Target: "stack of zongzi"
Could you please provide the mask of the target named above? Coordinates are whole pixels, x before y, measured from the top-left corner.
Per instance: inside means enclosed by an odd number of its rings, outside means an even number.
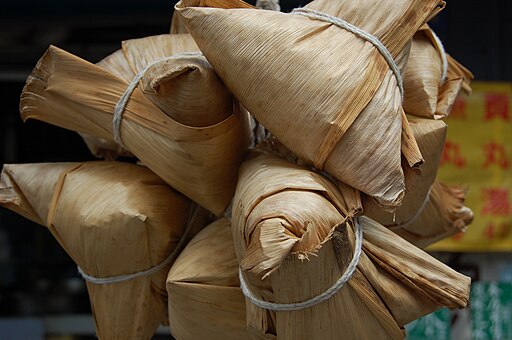
[[[446,54],[438,38],[426,23],[446,5],[442,0],[313,1],[291,13],[280,13],[278,1],[257,1],[257,8],[240,0],[182,0],[175,6],[170,33],[122,42],[122,47],[95,65],[51,45],[28,78],[19,103],[23,120],[33,118],[79,132],[95,155],[111,160],[120,155],[134,155],[146,166],[108,162],[5,165],[0,182],[0,204],[48,228],[78,266],[87,283],[99,338],[150,338],[159,324],[169,320],[171,334],[178,339],[404,339],[404,325],[441,307],[462,308],[468,304],[470,279],[441,263],[419,248],[466,228],[473,215],[464,204],[465,190],[435,181],[448,127],[443,121],[459,91],[470,92],[471,73]],[[199,205],[222,217],[209,225],[212,216]]]

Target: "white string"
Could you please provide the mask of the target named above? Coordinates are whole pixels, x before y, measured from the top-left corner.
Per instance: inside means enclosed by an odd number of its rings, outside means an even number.
[[[337,17],[332,16],[322,12],[305,8],[297,8],[292,11],[292,14],[297,14],[305,16],[309,18],[324,21],[335,25],[352,33],[374,45],[386,60],[394,74],[403,100],[403,95],[404,91],[403,86],[403,80],[399,69],[393,57],[386,47],[382,43],[378,38],[367,32]]]
[[[241,269],[239,267],[239,272],[240,286],[243,293],[249,300],[253,304],[261,308],[274,311],[293,311],[305,309],[313,306],[329,299],[340,290],[343,286],[352,276],[359,262],[362,251],[363,231],[359,221],[359,217],[354,217],[355,233],[355,247],[352,259],[342,276],[328,289],[324,292],[306,301],[295,303],[282,304],[263,301],[256,298],[248,288]]]
[[[77,268],[79,273],[85,280],[94,284],[101,285],[110,284],[128,281],[134,279],[138,277],[149,276],[159,271],[164,268],[171,263],[181,250],[187,238],[190,229],[193,222],[197,215],[199,208],[196,204],[190,210],[186,228],[178,243],[174,249],[164,261],[157,265],[146,270],[130,274],[114,276],[110,277],[100,278],[88,275],[78,265]]]
[[[167,60],[174,59],[179,57],[190,56],[202,56],[201,52],[184,52],[182,53],[176,54],[170,57],[166,57],[152,62],[149,64],[134,77],[121,97],[115,107],[114,112],[112,124],[113,135],[114,139],[117,144],[122,145],[120,129],[124,111],[131,96],[133,92],[138,85],[140,80],[151,67],[156,64]]]
[[[430,30],[435,41],[438,47],[440,56],[442,61],[442,67],[441,83],[442,85],[445,81],[447,76],[448,66],[448,62],[445,50],[441,40],[440,39],[433,30]]]
[[[392,227],[391,226],[390,230],[394,230],[408,227],[410,225],[416,221],[419,217],[426,206],[430,200],[430,197],[432,188],[430,188],[422,204],[413,217],[406,222]]]

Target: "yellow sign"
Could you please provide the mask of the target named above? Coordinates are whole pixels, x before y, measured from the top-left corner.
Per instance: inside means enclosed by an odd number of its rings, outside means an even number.
[[[476,82],[472,84],[473,92],[471,96],[460,96],[455,103],[450,115],[445,121],[448,125],[448,133],[438,177],[443,183],[468,186],[466,205],[472,209],[475,215],[473,222],[466,233],[456,235],[432,245],[428,250],[447,251],[512,251],[512,83],[490,83]]]

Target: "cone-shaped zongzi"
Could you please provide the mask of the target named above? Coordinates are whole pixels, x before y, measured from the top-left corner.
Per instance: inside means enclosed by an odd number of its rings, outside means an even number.
[[[140,90],[135,88],[122,115],[116,115],[114,121],[118,123],[119,129],[113,128],[113,119],[115,108],[128,87],[127,82],[97,66],[55,47],[51,46],[38,63],[29,77],[21,96],[20,109],[23,120],[32,118],[45,121],[59,126],[105,139],[112,140],[116,133],[124,146],[166,182],[202,206],[216,214],[222,213],[229,203],[236,184],[238,168],[249,142],[250,132],[246,111],[240,111],[238,103],[232,103],[232,112],[229,117],[213,125],[203,127],[189,126],[164,113],[148,99]],[[200,92],[194,96],[203,96]]]
[[[411,167],[423,161],[404,118],[401,103],[400,70],[406,63],[412,37],[421,25],[439,10],[445,3],[439,0],[397,2],[389,0],[378,0],[367,3],[356,0],[346,1],[316,0],[291,14],[246,8],[225,9],[215,8],[217,1],[182,0],[175,7],[201,50],[228,87],[248,110],[274,135],[287,147],[304,160],[314,164],[320,170],[326,170],[340,180],[376,198],[381,205],[392,209],[400,204],[405,187],[401,163],[401,149]],[[372,35],[363,39],[361,34],[353,34],[340,19]]]
[[[143,70],[147,64],[178,54],[200,51],[189,34],[178,34],[173,36],[167,35],[160,35],[126,41],[122,42],[123,47],[100,61],[96,65],[130,83],[137,73]],[[163,73],[157,71],[163,67],[162,65],[156,65],[157,70],[153,70],[153,74],[159,79],[158,86],[163,85],[162,88],[166,88],[170,85],[179,93],[190,93],[190,87],[198,84],[191,83],[187,77],[178,77],[176,72],[187,73],[195,66],[189,63],[189,69],[179,57],[164,64],[174,66],[172,72],[167,71]],[[114,141],[94,137],[83,133],[79,133],[93,155],[108,160],[115,159],[119,156],[134,156]],[[206,114],[202,112],[203,117],[208,117],[210,122],[202,121],[203,126],[219,122],[219,120],[207,114],[210,110],[206,110]],[[189,103],[190,99],[183,101],[183,98],[175,93],[171,93],[174,98],[179,97],[181,103]],[[148,98],[152,99],[158,107],[159,97],[149,95]],[[205,108],[204,105],[189,114],[193,117],[201,108]],[[172,113],[164,110],[169,115],[182,123],[187,123],[176,118]],[[145,75],[143,79],[150,82],[153,78]],[[211,95],[205,99],[200,100],[200,102],[211,101]],[[231,107],[223,113],[229,115]],[[218,84],[213,82],[214,88],[219,88]],[[207,77],[211,77],[210,73],[206,72]],[[164,78],[172,80],[167,83]],[[219,115],[215,111],[212,116]],[[166,93],[174,92],[167,89]],[[182,85],[189,86],[183,89]],[[198,61],[204,65],[203,60]],[[174,80],[179,79],[177,84]]]
[[[187,237],[187,233],[192,229],[197,231],[196,223],[207,225],[206,215],[195,209],[191,201],[167,185],[147,168],[126,163],[110,162],[91,162],[87,163],[73,163],[5,165],[1,176],[0,191],[0,204],[46,226],[65,250],[77,264],[86,279],[98,336],[102,339],[150,339],[159,324],[165,321],[167,316],[165,279],[169,269]]]

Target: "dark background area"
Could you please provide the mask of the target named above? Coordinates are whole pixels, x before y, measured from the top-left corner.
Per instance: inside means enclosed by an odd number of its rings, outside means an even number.
[[[66,1],[60,0],[4,2],[0,14],[0,94],[1,98],[0,129],[0,164],[11,163],[82,161],[93,159],[80,138],[77,134],[37,121],[22,122],[19,116],[18,101],[25,79],[50,43],[92,62],[96,62],[119,48],[122,40],[159,34],[168,33],[174,2],[160,0]],[[91,313],[84,285],[76,271],[76,267],[45,228],[34,224],[4,209],[0,209],[0,316],[32,316],[69,313]],[[431,24],[443,42],[447,51],[475,74],[476,80],[489,81],[512,81],[511,62],[512,2],[493,0],[485,2],[448,0],[446,8]],[[305,5],[308,1],[281,1],[282,11],[288,11],[300,5]]]

